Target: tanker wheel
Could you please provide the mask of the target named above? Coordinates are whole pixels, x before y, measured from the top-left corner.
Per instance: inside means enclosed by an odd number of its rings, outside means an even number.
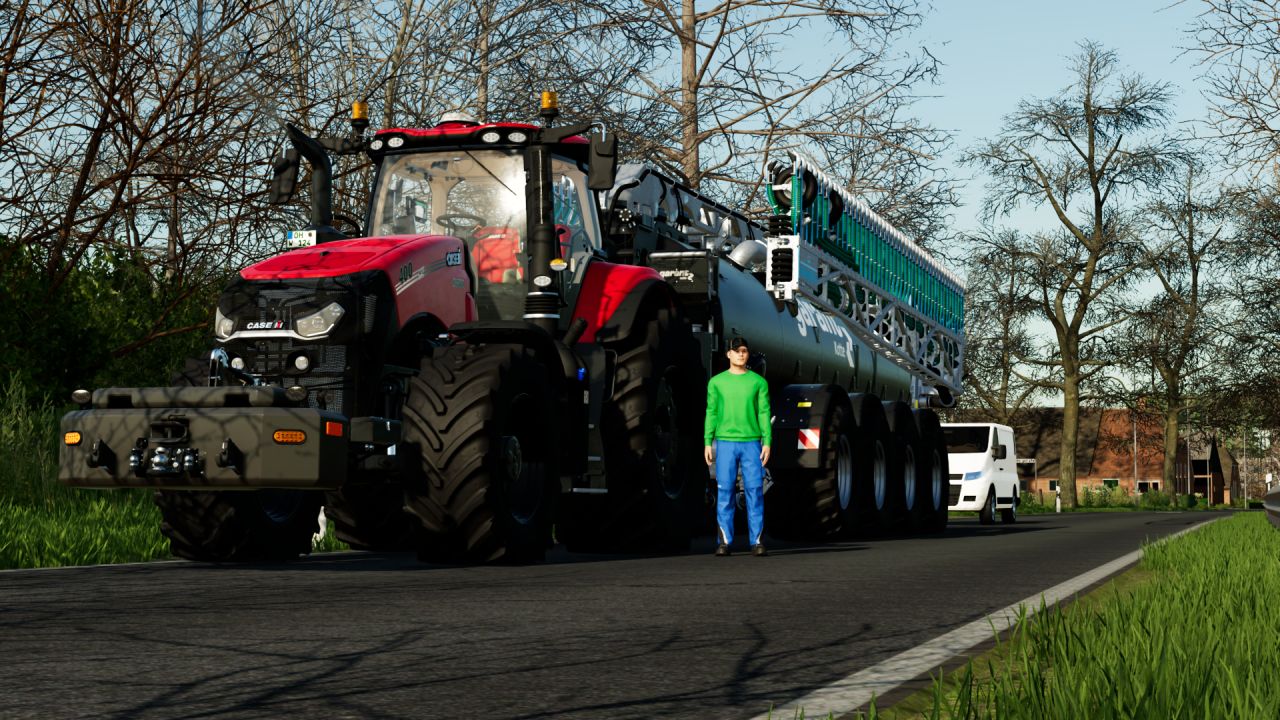
[[[899,461],[899,444],[889,429],[883,405],[877,396],[869,394],[852,394],[850,401],[857,424],[861,455],[869,466],[865,483],[855,488],[855,498],[860,496],[866,499],[857,505],[852,514],[855,519],[853,526],[855,532],[862,535],[875,535],[884,533],[892,529],[900,514],[901,499],[905,494],[900,475],[894,471]]]
[[[608,347],[617,352],[613,393],[602,409],[601,430],[608,493],[601,495],[570,494],[557,523],[557,537],[572,551],[599,552],[686,551],[706,495],[707,483],[701,440],[705,400],[705,376],[697,344],[683,321],[665,306],[649,311],[649,320],[623,340]]]
[[[405,508],[420,521],[419,554],[423,560],[478,563],[496,562],[523,563],[541,560],[549,543],[557,482],[554,461],[555,408],[548,370],[523,346],[477,344],[447,347],[422,360],[419,375],[411,380],[403,412],[404,443],[419,456],[418,470],[405,485]]]
[[[766,530],[771,537],[787,540],[823,540],[836,537],[842,532],[860,498],[855,498],[861,460],[857,455],[858,440],[852,414],[844,405],[833,403],[821,427],[822,448],[819,468],[789,471],[774,487],[766,499]]]
[[[414,517],[404,511],[404,494],[402,486],[385,483],[369,484],[351,484],[325,494],[325,514],[334,524],[335,536],[356,550],[377,551],[407,551],[417,548],[416,532],[418,525]]]
[[[927,480],[924,497],[925,503],[922,508],[921,523],[916,527],[919,531],[930,534],[936,534],[944,531],[948,521],[948,510],[950,489],[948,456],[944,438],[939,420],[935,412],[929,409],[919,409],[913,411],[922,449],[928,461]]]
[[[175,556],[191,560],[221,562],[286,561],[311,552],[313,535],[319,530],[318,515],[322,497],[320,492],[293,490],[214,491],[159,490],[152,496],[162,515],[161,533],[170,540],[171,551]],[[206,386],[208,378],[208,359],[189,358],[170,380],[177,386]]]
[[[161,532],[170,540],[171,551],[175,556],[191,560],[218,562],[288,561],[311,552],[313,535],[319,530],[318,517],[322,493],[310,491],[276,490],[242,491],[178,491],[158,490],[153,497],[162,514]]]
[[[921,437],[911,408],[906,402],[884,402],[887,424],[897,442],[900,452],[894,471],[900,476],[902,494],[900,498],[898,522],[903,529],[914,532],[925,528],[933,510],[930,477],[933,453]]]

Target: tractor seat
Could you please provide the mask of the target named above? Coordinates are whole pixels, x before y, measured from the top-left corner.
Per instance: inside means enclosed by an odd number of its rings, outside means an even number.
[[[475,239],[471,251],[476,273],[479,278],[491,283],[515,283],[523,280],[523,274],[520,258],[521,245],[519,232],[509,227],[498,226],[496,227],[477,227],[474,233]]]

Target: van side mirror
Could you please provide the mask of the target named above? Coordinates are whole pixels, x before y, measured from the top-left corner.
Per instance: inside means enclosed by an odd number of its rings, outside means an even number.
[[[275,205],[283,204],[289,202],[292,198],[296,189],[299,166],[299,152],[293,148],[288,148],[284,155],[276,159],[273,164],[273,177],[270,189],[269,203]]]
[[[617,154],[618,143],[616,134],[602,129],[590,134],[590,156],[587,186],[593,190],[602,191],[611,189],[615,181],[618,161]]]
[[[1007,447],[1001,443],[993,447],[992,454],[995,459],[1005,459],[1007,456]]]

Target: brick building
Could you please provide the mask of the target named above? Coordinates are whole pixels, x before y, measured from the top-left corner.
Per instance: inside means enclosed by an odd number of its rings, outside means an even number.
[[[1238,467],[1233,455],[1210,434],[1192,433],[1190,440],[1191,457],[1188,465],[1186,437],[1179,444],[1175,488],[1162,487],[1163,451],[1163,422],[1159,416],[1132,412],[1127,409],[1082,408],[1076,453],[1077,491],[1098,487],[1118,487],[1129,493],[1159,490],[1188,493],[1187,473],[1191,471],[1190,491],[1203,497],[1211,493],[1213,504],[1225,503],[1242,493]],[[1012,423],[1016,437],[1018,466],[1023,492],[1049,498],[1056,488],[1060,469],[1062,408],[1029,408],[1018,413]],[[972,411],[957,411],[947,420],[957,422],[985,422],[987,418]]]

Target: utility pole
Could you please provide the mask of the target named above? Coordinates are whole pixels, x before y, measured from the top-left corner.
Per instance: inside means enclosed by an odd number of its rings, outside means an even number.
[[[1247,427],[1242,432],[1242,452],[1241,479],[1243,487],[1244,509],[1248,510],[1248,485],[1247,474],[1248,432]]]
[[[1138,490],[1138,450],[1136,419],[1137,417],[1136,410],[1131,409],[1131,415],[1133,427],[1133,446],[1134,490],[1136,494]]]

